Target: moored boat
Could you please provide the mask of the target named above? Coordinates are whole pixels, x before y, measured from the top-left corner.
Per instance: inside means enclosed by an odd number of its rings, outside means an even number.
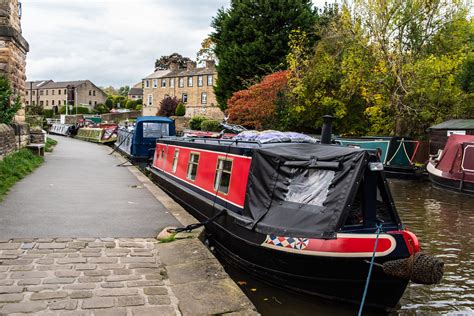
[[[387,177],[392,178],[415,179],[420,175],[415,167],[414,160],[419,147],[419,142],[410,138],[402,137],[374,136],[376,137],[344,138],[336,138],[336,143],[345,146],[366,149],[377,150],[379,153],[380,159],[384,166],[385,173]]]
[[[153,157],[156,144],[156,139],[163,137],[176,135],[175,129],[175,125],[173,120],[165,117],[151,116],[138,117],[133,126],[124,126],[119,128],[117,132],[118,136],[114,146],[131,161],[135,163],[148,163]]]
[[[474,195],[474,135],[459,135],[453,134],[448,137],[448,140],[443,150],[431,158],[427,166],[427,170],[430,179],[434,186],[452,190],[467,194]]]
[[[108,143],[114,143],[117,139],[117,134],[118,124],[94,124],[86,127],[80,127],[77,131],[76,138],[87,141],[105,144]]]
[[[283,142],[277,142],[276,137],[254,136],[250,142],[243,137],[231,140],[183,138],[157,139],[153,163],[149,170],[154,180],[167,192],[199,220],[206,222],[206,230],[216,250],[231,262],[272,284],[303,293],[359,304],[363,293],[369,267],[368,261],[373,257],[376,263],[368,288],[366,301],[368,305],[384,308],[394,308],[402,295],[414,270],[406,271],[407,277],[394,276],[379,266],[416,258],[420,255],[420,247],[416,236],[404,228],[395,208],[379,159],[374,151],[324,144],[316,144],[313,140],[306,142],[304,136],[285,134]]]

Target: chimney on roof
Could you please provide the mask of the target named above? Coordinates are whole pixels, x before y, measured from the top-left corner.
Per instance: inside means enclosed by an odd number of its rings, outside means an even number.
[[[192,70],[196,68],[196,62],[191,61],[187,61],[186,64],[187,70]]]
[[[205,63],[205,67],[209,69],[214,69],[215,67],[215,61],[213,60],[206,60]]]
[[[170,62],[169,67],[170,71],[175,71],[179,69],[179,65],[178,63],[173,61],[174,62]]]

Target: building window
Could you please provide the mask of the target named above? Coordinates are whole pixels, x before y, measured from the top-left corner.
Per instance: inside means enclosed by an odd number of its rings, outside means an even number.
[[[59,88],[58,92],[58,95],[61,95],[61,90]]]
[[[44,92],[42,91],[44,90],[40,90],[40,95],[43,95]]]
[[[27,97],[29,94],[28,89],[26,92]]]
[[[94,106],[97,106],[97,101],[94,101]]]
[[[52,104],[54,107],[55,103],[53,99],[51,102],[51,106]]]
[[[231,176],[232,164],[232,160],[230,160],[223,158],[219,158],[217,164],[214,182],[214,190],[226,194],[229,192],[230,180]]]
[[[198,76],[198,85],[199,87],[203,86],[203,76]]]
[[[51,95],[55,95],[55,90],[52,90],[51,93]]]
[[[46,90],[46,95],[50,94],[49,93],[49,90]]]
[[[64,93],[66,96],[67,93],[67,89],[64,89]]]
[[[36,104],[36,103],[33,99],[32,104],[34,107]]]
[[[190,87],[194,86],[193,85],[193,77],[189,76],[191,77],[188,77],[188,82],[187,86]]]
[[[44,101],[40,101],[40,106],[43,106],[44,105]]]
[[[166,87],[166,79],[162,79],[161,82],[161,86],[162,88]]]
[[[157,88],[158,86],[158,81],[159,80],[155,79],[153,81],[153,88]]]
[[[177,168],[178,164],[179,154],[179,149],[175,149],[174,154],[173,162],[172,167],[172,172],[175,173],[176,173]]]
[[[60,101],[59,99],[57,104],[60,105],[61,105],[61,99]]]
[[[34,91],[32,91],[32,95],[35,96],[36,94],[36,92]]]
[[[29,105],[29,101],[26,101],[26,105],[28,106]]]
[[[207,102],[207,94],[206,92],[202,92],[201,95],[201,104],[206,104]]]
[[[92,101],[90,99],[89,101],[89,106],[93,105],[92,104]]]
[[[191,153],[190,156],[188,164],[187,173],[187,179],[194,181],[196,179],[197,171],[199,160],[199,154],[197,153]]]
[[[46,100],[46,106],[49,106],[49,100]]]
[[[90,89],[89,91],[89,96],[93,95],[92,94],[92,91]]]
[[[185,93],[183,93],[182,96],[182,101],[183,103],[187,103],[188,101],[188,95]]]
[[[150,83],[149,80],[146,80],[145,83],[145,87],[148,88],[150,87]]]
[[[153,95],[151,94],[149,94],[148,97],[147,105],[150,106],[154,105],[153,104]]]
[[[96,96],[96,92],[97,91],[93,90],[93,96]]]
[[[182,77],[180,78],[179,79],[179,84],[178,82],[179,87],[184,87],[184,78]]]
[[[207,84],[208,86],[212,86],[213,84],[213,77],[212,75],[208,75],[207,78]]]
[[[174,78],[171,78],[170,81],[170,87],[173,88],[174,88]]]

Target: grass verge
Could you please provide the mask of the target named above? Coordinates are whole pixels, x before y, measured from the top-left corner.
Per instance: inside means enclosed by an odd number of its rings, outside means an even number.
[[[4,197],[7,193],[10,188],[17,182],[29,174],[35,169],[42,164],[44,160],[43,157],[38,156],[34,155],[31,151],[26,149],[21,150],[16,152],[5,157],[0,163],[0,201],[2,201]]]
[[[53,151],[53,147],[57,144],[57,141],[53,139],[48,137],[46,141],[45,147],[45,151],[47,152],[51,152]]]

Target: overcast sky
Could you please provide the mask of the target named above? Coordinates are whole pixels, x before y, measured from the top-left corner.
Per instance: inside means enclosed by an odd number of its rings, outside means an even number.
[[[132,85],[153,71],[155,59],[176,52],[194,59],[202,41],[212,30],[210,23],[219,8],[228,6],[229,0],[22,0],[22,23],[23,35],[30,45],[30,51],[27,56],[27,80],[36,80],[51,79],[55,81],[78,80],[88,79],[100,86],[115,86]],[[323,5],[326,0],[313,0],[316,4]]]

